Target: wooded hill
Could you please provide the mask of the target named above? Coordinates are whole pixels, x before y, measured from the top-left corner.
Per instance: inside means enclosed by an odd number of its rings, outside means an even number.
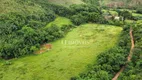
[[[65,26],[64,29],[59,28],[56,24],[51,27],[47,28],[44,28],[48,23],[54,20],[57,16],[61,16],[65,17],[70,18],[72,22],[76,25],[79,25],[83,23],[91,22],[102,23],[106,22],[103,18],[101,10],[97,7],[89,5],[82,5],[84,4],[78,5],[73,5],[69,7],[65,7],[60,5],[56,5],[48,3],[46,0],[42,1],[38,0],[37,1],[33,0],[15,0],[9,1],[11,0],[7,0],[5,1],[1,1],[1,7],[6,6],[6,9],[1,8],[0,21],[1,25],[0,26],[1,31],[0,34],[1,38],[0,43],[1,43],[0,48],[0,56],[6,59],[12,58],[15,57],[19,57],[19,56],[33,53],[35,50],[39,49],[39,48],[41,44],[56,40],[61,37],[63,37],[68,28],[65,27],[73,27],[73,25],[63,25]]]

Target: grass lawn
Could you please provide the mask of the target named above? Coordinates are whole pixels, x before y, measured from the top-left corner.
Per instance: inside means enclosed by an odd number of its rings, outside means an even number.
[[[51,25],[55,24],[60,27],[62,27],[64,25],[69,25],[73,23],[70,21],[70,19],[63,17],[57,17],[54,21],[49,23],[46,27],[46,28],[51,26]]]
[[[97,55],[98,55],[102,52],[115,46],[117,42],[122,29],[121,27],[117,27],[108,25],[92,24],[84,24],[74,29],[68,33],[65,37],[61,39],[51,43],[53,48],[49,51],[42,54],[36,55],[27,56],[16,59],[14,59],[10,60],[11,64],[12,65],[5,65],[5,62],[7,61],[1,61],[0,64],[0,80],[68,80],[73,76],[77,76],[78,74],[87,70],[87,65],[92,64],[95,62]]]

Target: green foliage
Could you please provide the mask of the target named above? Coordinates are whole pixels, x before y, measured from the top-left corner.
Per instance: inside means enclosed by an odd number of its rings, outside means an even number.
[[[120,67],[124,66],[125,64],[126,59],[124,55],[125,55],[126,51],[120,47],[115,47],[107,51],[100,54],[97,58],[97,64],[93,65],[91,69],[92,70],[90,70],[86,73],[81,74],[79,78],[75,80],[90,80],[88,79],[93,80],[108,80],[112,79],[112,78],[115,73],[116,72],[120,70]]]
[[[29,14],[34,14],[32,13],[38,14],[43,13],[46,11],[44,9],[39,6],[41,5],[36,4],[30,0],[0,0],[0,14],[7,14],[13,12],[14,13]]]
[[[136,11],[136,13],[138,13],[142,14],[142,8],[138,8]]]
[[[51,27],[43,28],[46,25],[50,22],[54,20],[56,17],[55,15],[63,16],[71,18],[73,23],[77,25],[79,25],[83,23],[91,22],[95,22],[98,23],[99,21],[103,21],[101,16],[101,12],[98,8],[91,5],[72,5],[72,6],[68,8],[63,6],[51,4],[47,3],[49,2],[37,1],[32,1],[34,0],[26,1],[22,1],[16,0],[13,4],[17,4],[21,5],[22,4],[26,4],[30,6],[34,6],[39,5],[43,8],[42,11],[42,12],[37,10],[37,14],[32,12],[29,14],[26,13],[24,14],[20,12],[10,12],[6,14],[1,14],[0,17],[0,24],[1,22],[0,29],[1,29],[0,34],[2,37],[2,39],[0,41],[1,44],[0,49],[0,54],[3,58],[7,59],[15,57],[20,57],[18,56],[25,55],[31,53],[39,47],[39,45],[44,43],[56,40],[59,38],[64,36],[64,33],[68,32],[71,29],[69,28],[73,28],[73,25],[62,25],[64,26],[60,28],[56,25],[51,25]],[[28,10],[24,10],[22,11],[26,11]]]
[[[61,28],[61,29],[63,32],[67,32],[71,30],[71,29],[75,27],[75,25],[71,25],[73,24],[69,25],[63,25]]]
[[[60,5],[68,7],[73,4],[86,4],[81,0],[48,0],[48,2],[53,4]]]
[[[39,45],[44,43],[47,42],[56,40],[59,38],[64,36],[64,32],[65,33],[71,29],[69,28],[72,28],[72,25],[63,26],[65,28],[58,28],[60,27],[56,25],[52,25],[51,27],[47,28],[42,28],[45,26],[50,22],[54,20],[56,18],[55,15],[55,14],[63,16],[68,16],[72,14],[69,14],[71,10],[65,7],[54,5],[46,3],[42,3],[42,1],[38,2],[39,1],[32,1],[35,3],[29,5],[32,5],[37,3],[45,10],[45,11],[39,14],[40,13],[23,14],[16,12],[10,12],[6,14],[1,14],[0,17],[0,24],[1,22],[0,29],[1,29],[0,33],[1,37],[0,44],[0,53],[1,57],[6,58],[4,59],[14,58],[12,57],[17,57],[28,54],[35,52],[33,51],[38,49],[35,48],[39,48]],[[26,1],[17,1],[18,4],[24,4],[29,3]],[[45,6],[46,4],[48,7],[48,8]],[[70,23],[72,24],[71,21]],[[67,26],[71,26],[69,27]],[[60,26],[61,27],[62,25]]]
[[[40,29],[48,23],[54,20],[55,16],[54,13],[50,14],[52,13],[46,14],[44,13],[40,15],[33,14],[31,15],[32,14],[26,15],[28,14],[22,14],[13,12],[11,13],[0,15],[1,19],[0,17],[0,23],[1,23],[0,27],[1,31],[0,34],[2,38],[0,41],[1,45],[0,46],[1,47],[0,50],[1,56],[6,59],[7,59],[20,56],[23,55],[28,54],[32,52],[34,52],[30,50],[30,47],[37,44],[38,43],[42,43],[43,41],[38,40],[38,37],[41,33],[38,32],[38,30],[42,30]]]
[[[73,12],[72,11],[70,8],[66,7],[60,5],[48,4],[48,6],[45,6],[48,8],[52,10],[57,14],[60,16],[66,17],[72,15]]]
[[[100,9],[96,6],[92,5],[84,5],[86,4],[77,5],[73,4],[75,5],[71,5],[70,8],[76,13],[80,13],[85,11],[88,12],[95,12],[101,14],[102,13]]]
[[[121,21],[115,20],[111,21],[113,20],[108,20],[108,24],[112,25],[121,26],[123,25],[123,22]]]
[[[129,46],[130,42],[129,34],[129,30],[128,26],[130,25],[126,25],[123,30],[123,31],[119,40],[120,40],[117,46],[110,49],[104,52],[103,52],[99,55],[98,55],[97,59],[97,63],[96,63],[93,65],[89,67],[87,68],[89,68],[87,72],[83,73],[81,73],[79,77],[76,77],[78,78],[74,80],[111,80],[115,74],[119,71],[121,67],[125,65],[127,60],[126,58],[128,55],[130,48],[129,49],[130,45]],[[132,79],[134,79],[133,77]]]
[[[5,61],[4,65],[10,65],[13,64],[9,61]]]
[[[132,13],[128,11],[124,10],[125,11],[118,11],[118,15],[123,17],[123,22],[127,19],[132,19]]]
[[[65,17],[57,17],[56,19],[48,24],[46,24],[48,25],[44,28],[49,27],[53,24],[55,24],[60,27],[63,27],[65,25],[72,25],[72,24],[71,20]]]
[[[50,26],[52,27],[46,28],[45,27],[45,31],[48,32],[46,36],[46,40],[49,41],[47,42],[57,40],[59,38],[64,36],[64,34],[62,33],[64,33],[57,25],[53,24],[53,25]],[[48,36],[48,37],[47,38],[47,36]]]
[[[97,55],[98,55],[102,52],[115,46],[116,44],[122,29],[121,27],[111,26],[112,25],[93,24],[84,24],[86,25],[82,25],[79,27],[75,28],[69,32],[66,36],[60,39],[49,43],[53,46],[52,50],[48,51],[43,54],[37,55],[29,55],[22,57],[14,59],[8,60],[12,62],[13,63],[9,66],[10,65],[5,65],[3,66],[5,60],[1,61],[0,62],[0,80],[10,80],[12,79],[17,80],[15,79],[22,80],[36,80],[34,79],[41,80],[45,80],[49,79],[54,80],[69,80],[71,76],[76,76],[80,73],[86,70],[86,66],[89,64],[94,64],[92,63],[96,62]],[[82,43],[81,45],[80,43],[74,44],[68,44],[68,41],[74,41],[87,42],[87,44]],[[46,37],[46,35],[42,37],[42,35],[38,36],[38,39],[42,39],[47,37],[48,39],[48,33]],[[43,31],[45,30],[40,30],[41,34],[44,34],[49,32]],[[99,71],[97,76],[102,75],[106,75],[106,72],[102,74],[99,74]],[[65,42],[63,41],[67,41],[67,45]],[[39,74],[42,72],[44,74]],[[58,29],[59,28],[55,29],[58,30]],[[104,31],[99,31],[102,30]],[[95,42],[92,41],[94,40]],[[115,34],[114,32],[115,30]]]
[[[99,0],[83,0],[85,3],[94,5],[99,6],[100,5]]]
[[[135,23],[127,25],[125,26],[125,30],[128,34],[129,30],[127,29],[131,27],[128,26],[132,26],[133,30],[133,34],[135,43],[135,47],[133,51],[133,54],[131,62],[129,63],[128,64],[123,73],[119,78],[121,80],[141,80],[142,79],[141,76],[142,72],[141,74],[142,70],[141,68],[142,60],[141,62],[142,56],[141,58],[142,54],[141,53],[142,49],[141,45],[142,41],[140,35],[142,34],[142,30],[141,29],[142,25],[138,23],[133,24]],[[128,38],[124,36],[125,37],[125,41],[127,41]]]
[[[97,7],[96,6],[88,5],[71,5],[70,7],[71,9],[74,13],[70,18],[72,22],[76,25],[78,25],[89,22],[100,23],[106,23],[105,19],[103,18],[101,10]]]
[[[76,14],[78,15],[73,15],[71,18],[71,20],[74,24],[79,25],[87,22],[87,21],[86,17],[80,14]]]

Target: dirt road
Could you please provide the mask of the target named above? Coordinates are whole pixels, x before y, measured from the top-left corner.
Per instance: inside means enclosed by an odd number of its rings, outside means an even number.
[[[131,26],[129,33],[131,38],[131,48],[129,54],[127,58],[127,62],[130,62],[133,54],[134,45],[135,47],[134,41],[133,32],[132,34],[133,31]],[[116,73],[116,74],[112,80],[117,80],[120,74],[121,73],[122,73],[127,65],[126,63],[126,65],[122,67],[118,73]]]

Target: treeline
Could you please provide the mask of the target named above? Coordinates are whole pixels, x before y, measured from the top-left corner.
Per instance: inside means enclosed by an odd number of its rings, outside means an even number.
[[[70,18],[74,24],[79,25],[81,24],[90,22],[95,23],[99,23],[104,24],[108,22],[104,19],[104,18],[102,14],[102,11],[97,7],[92,5],[86,6],[88,5],[73,5],[72,4],[71,9],[73,9],[74,13],[75,12]]]
[[[74,25],[64,25],[63,27],[59,28],[58,26],[54,25],[48,28],[45,28],[45,26],[56,18],[56,16],[61,16],[69,18],[75,25],[78,25],[89,22],[104,23],[105,21],[103,18],[101,10],[95,6],[87,5],[71,5],[70,7],[66,7],[58,5],[50,4],[47,2],[42,1],[38,0],[37,1],[31,0],[30,1],[33,1],[33,7],[36,3],[36,5],[39,5],[45,10],[41,12],[43,13],[29,13],[31,14],[24,13],[12,12],[0,15],[0,37],[1,35],[0,44],[0,57],[7,59],[18,57],[24,55],[30,54],[39,49],[40,45],[48,42],[56,40],[59,38],[63,37],[65,34],[65,33],[69,31],[69,29],[74,27]],[[21,4],[29,2],[29,1],[21,1],[17,0],[17,3]]]
[[[41,29],[48,23],[54,20],[55,19],[55,15],[53,13],[49,13],[41,15],[27,15],[15,13],[8,13],[10,14],[2,15],[0,17],[0,24],[1,22],[0,29],[1,30],[0,33],[1,38],[0,43],[0,53],[1,57],[7,59],[11,58],[16,57],[27,54],[32,53],[31,47],[34,46],[39,47],[40,44],[44,43],[45,39],[46,41],[45,37],[47,38],[46,34],[47,35],[55,38],[57,36],[50,34],[48,33],[50,32],[45,32],[46,30]],[[57,28],[56,32],[60,32],[59,31],[58,27],[51,27],[51,29]],[[55,35],[59,35],[61,34],[57,34]],[[48,39],[48,40],[52,41],[49,39]]]
[[[135,47],[133,51],[133,54],[131,62],[129,62],[127,66],[126,67],[126,68],[122,74],[120,75],[119,80],[142,80],[142,76],[141,78],[142,74],[142,45],[141,47],[142,43],[142,37],[141,39],[142,31],[142,24],[140,23],[135,23],[135,25],[132,24],[128,26],[132,26],[133,30],[133,34],[135,43]]]
[[[49,28],[48,29],[44,28],[48,23],[52,21],[56,18],[56,14],[51,10],[46,8],[44,13],[23,14],[25,13],[23,13],[13,12],[5,14],[0,15],[0,37],[1,35],[0,44],[0,56],[5,59],[8,59],[21,56],[24,55],[33,53],[33,51],[37,50],[40,46],[40,44],[44,44],[43,43],[55,40],[58,38],[62,37],[64,35],[62,30],[58,27],[55,25],[53,25]],[[20,1],[19,4],[23,2],[24,1]],[[24,4],[26,2],[25,0]]]
[[[104,18],[102,14],[102,11],[97,6],[89,5],[79,4],[81,5],[74,5],[76,4],[69,6],[71,7],[64,7],[60,5],[55,5],[51,4],[47,6],[49,7],[48,8],[52,9],[54,12],[60,16],[63,16],[68,18],[72,20],[71,21],[76,25],[79,25],[85,23],[91,22],[98,23],[107,23],[107,22]]]
[[[99,1],[100,1],[102,0],[81,0],[88,4],[100,6],[100,5]]]
[[[114,76],[120,69],[121,67],[125,65],[127,60],[127,56],[128,56],[131,44],[129,32],[129,26],[128,28],[126,24],[123,28],[123,30],[119,40],[119,44],[118,42],[117,46],[114,47],[109,50],[106,51],[101,53],[102,54],[98,55],[96,62],[98,62],[93,65],[91,65],[88,67],[88,71],[80,74],[80,75],[76,77],[72,77],[71,80],[111,80]]]

